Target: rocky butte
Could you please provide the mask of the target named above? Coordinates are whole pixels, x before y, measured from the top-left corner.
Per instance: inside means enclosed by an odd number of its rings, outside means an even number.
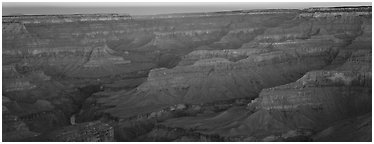
[[[371,92],[372,8],[365,6],[360,7],[335,7],[321,8],[248,10],[202,13],[167,14],[146,16],[135,16],[115,14],[41,15],[7,16],[2,17],[3,94],[2,98],[3,132],[3,141],[368,141],[372,140]]]

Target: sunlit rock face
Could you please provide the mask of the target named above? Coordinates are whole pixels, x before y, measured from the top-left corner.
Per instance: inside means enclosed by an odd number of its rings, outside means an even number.
[[[206,13],[156,15],[152,16],[134,16],[113,14],[50,16],[3,16],[3,104],[3,115],[6,119],[5,135],[9,137],[6,141],[30,141],[47,140],[41,138],[52,131],[50,137],[64,141],[170,141],[347,141],[367,141],[372,134],[366,131],[372,127],[366,124],[371,120],[371,34],[371,7],[354,7],[350,8],[315,8],[300,10],[258,10]],[[361,137],[347,137],[343,140],[337,136],[347,134],[336,130],[348,130]],[[99,138],[85,132],[97,127],[103,135]],[[348,121],[354,121],[354,125],[364,125],[362,130],[343,125]],[[71,117],[76,118],[73,126],[65,127],[71,124]],[[61,129],[71,131],[65,136]],[[97,120],[101,122],[83,123]],[[26,132],[10,136],[21,131]]]

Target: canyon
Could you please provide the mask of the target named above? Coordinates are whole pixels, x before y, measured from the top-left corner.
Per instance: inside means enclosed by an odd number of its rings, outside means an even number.
[[[372,106],[371,89],[372,10],[370,5],[359,7],[325,7],[321,8],[246,10],[200,13],[189,13],[135,16],[120,14],[33,15],[13,16],[3,16],[2,73],[3,84],[2,91],[3,141],[193,141],[372,141],[371,110]]]

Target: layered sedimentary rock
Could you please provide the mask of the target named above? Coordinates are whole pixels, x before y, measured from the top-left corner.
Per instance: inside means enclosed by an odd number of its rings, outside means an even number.
[[[258,26],[258,22],[274,23],[292,18],[296,11],[291,11],[287,13],[268,13],[251,15],[251,17],[239,13],[229,14],[194,14],[189,17],[162,18],[162,16],[154,18],[145,18],[133,19],[129,17],[118,15],[92,15],[50,16],[54,18],[47,19],[48,16],[22,16],[4,17],[4,24],[3,29],[4,37],[3,52],[5,57],[10,57],[17,61],[31,61],[28,65],[38,66],[58,74],[73,77],[100,77],[127,73],[155,67],[155,65],[167,66],[175,64],[168,62],[171,60],[177,60],[179,56],[183,55],[189,52],[194,48],[217,41],[226,35],[234,38],[243,36],[235,34],[239,32],[245,34],[256,35],[255,30],[265,26]],[[79,68],[85,67],[86,63],[91,64],[89,54],[91,51],[95,51],[96,47],[101,47],[97,49],[111,49],[117,52],[117,60],[131,61],[131,63],[124,62],[114,63],[114,66],[107,66],[119,68],[117,73],[79,75]],[[65,67],[77,67],[76,70],[66,71]],[[272,18],[280,16],[286,19],[273,19]],[[112,52],[107,55],[113,55]],[[100,66],[105,65],[102,62]]]
[[[59,129],[70,124],[70,117],[76,118],[73,124],[101,119],[116,121],[118,127],[116,136],[119,140],[215,141],[326,141],[330,135],[335,136],[342,134],[330,129],[350,129],[360,133],[366,133],[358,129],[334,124],[335,120],[343,123],[348,119],[357,117],[357,124],[367,129],[366,123],[372,115],[363,115],[371,112],[371,7],[315,8],[300,10],[256,10],[210,13],[176,14],[145,16],[133,16],[112,14],[106,15],[100,14],[96,15],[14,16],[3,17],[3,96],[10,99],[4,106],[8,111],[6,117],[18,117],[11,125],[27,125],[22,130],[31,131],[24,135],[17,135],[9,140],[19,140],[54,130],[60,141],[97,141],[95,137],[77,134],[82,132],[81,127],[75,125],[68,128],[71,133],[65,135]],[[11,134],[19,130],[10,128],[6,132]],[[259,97],[251,103],[246,101]],[[245,109],[242,103],[249,103]],[[76,139],[78,135],[85,139]]]
[[[141,101],[138,105],[148,105],[160,103],[173,103],[173,101],[165,101],[175,99],[176,103],[180,103],[179,98],[187,102],[185,95],[192,94],[188,97],[199,102],[203,101],[200,97],[218,96],[213,99],[225,94],[217,89],[215,94],[203,95],[210,89],[194,90],[198,94],[188,93],[189,85],[203,87],[221,85],[228,86],[226,78],[225,84],[215,81],[233,73],[235,74],[235,69],[229,69],[230,65],[248,60],[252,60],[255,64],[260,65],[267,62],[271,64],[275,70],[282,71],[275,66],[277,62],[282,61],[282,57],[277,57],[278,52],[290,54],[286,57],[292,59],[292,54],[296,55],[299,61],[311,55],[321,58],[321,54],[318,50],[327,50],[331,61],[316,69],[327,69],[313,72],[313,66],[308,65],[309,69],[305,75],[294,83],[286,84],[276,84],[281,86],[262,90],[258,99],[249,104],[251,111],[238,114],[229,110],[216,115],[212,115],[185,117],[169,120],[161,124],[169,128],[160,130],[160,136],[154,136],[150,133],[150,137],[177,139],[183,139],[178,135],[170,135],[173,128],[180,128],[204,134],[217,134],[228,139],[237,136],[243,136],[236,140],[245,141],[326,141],[329,134],[337,136],[337,131],[323,132],[328,134],[316,138],[313,134],[324,129],[336,121],[343,121],[348,118],[354,117],[371,112],[371,48],[369,39],[363,40],[364,34],[370,37],[371,31],[367,24],[367,16],[371,14],[367,11],[354,13],[341,13],[339,11],[330,15],[329,12],[324,11],[313,14],[301,15],[296,21],[308,17],[309,21],[299,24],[300,28],[281,26],[283,31],[273,28],[256,37],[254,41],[247,43],[237,50],[203,50],[195,51],[185,56],[176,68],[170,69],[157,69],[150,72],[147,82],[138,87],[136,96],[148,97],[156,99],[148,103]],[[220,72],[221,70],[227,73],[217,76],[209,83],[204,80],[212,74]],[[240,77],[244,79],[255,75],[262,75],[265,70]],[[352,141],[363,139],[350,137],[345,140]],[[112,110],[112,114],[120,116],[121,112]],[[212,67],[216,69],[219,65],[227,69],[217,69],[211,70]],[[255,87],[243,83],[253,90]],[[163,100],[167,95],[178,96],[177,98],[170,96]],[[330,21],[324,21],[319,18],[326,18]],[[188,90],[184,93],[179,92],[184,89]],[[118,104],[123,109],[125,104]],[[124,114],[132,113],[123,110]],[[290,64],[295,67],[300,67],[292,63]],[[136,100],[130,99],[129,103],[133,100],[136,105]],[[162,93],[162,95],[152,94],[153,93]],[[359,14],[363,17],[355,17]],[[249,66],[253,63],[245,63]],[[230,90],[236,92],[241,90]],[[305,29],[306,25],[310,29]],[[246,72],[251,71],[246,68]],[[184,140],[189,140],[186,136]],[[291,69],[283,66],[282,68]],[[280,58],[275,60],[272,58]]]
[[[243,44],[240,49],[230,50],[202,50],[194,51],[183,57],[179,64],[175,67],[170,69],[165,68],[155,69],[151,70],[149,74],[146,82],[141,85],[134,91],[123,93],[121,100],[107,104],[110,105],[117,105],[122,112],[113,107],[112,114],[117,116],[133,114],[131,108],[136,107],[143,107],[142,111],[146,111],[172,104],[185,103],[202,103],[214,100],[220,100],[244,97],[256,97],[258,92],[262,89],[278,85],[282,85],[296,80],[302,76],[306,72],[323,68],[329,66],[337,57],[340,53],[341,49],[352,52],[348,46],[358,37],[365,33],[370,33],[370,31],[362,31],[367,28],[364,24],[371,12],[364,8],[348,9],[340,11],[337,7],[337,11],[320,11],[313,13],[308,10],[298,15],[293,19],[264,30],[262,34],[258,35],[248,42]],[[344,61],[349,57],[344,57]],[[130,109],[129,111],[122,109]],[[371,41],[367,39],[364,41]]]
[[[265,87],[269,87],[289,82],[296,78],[301,74],[313,69],[321,68],[329,62],[330,49],[316,49],[311,53],[299,54],[299,56],[292,52],[287,53],[283,51],[273,52],[249,56],[248,58],[235,62],[231,62],[226,59],[212,59],[197,61],[194,65],[179,67],[178,66],[172,69],[162,69],[152,70],[149,75],[147,82],[138,87],[133,97],[129,98],[126,102],[133,106],[146,106],[167,104],[190,103],[205,103],[213,100],[220,100],[247,97],[255,97],[260,90]],[[125,103],[120,104],[124,105]]]
[[[206,114],[198,116],[192,116],[170,119],[160,124],[169,128],[180,128],[193,131],[201,134],[216,135],[222,137],[222,141],[231,139],[236,136],[238,141],[367,141],[370,137],[370,130],[371,110],[371,72],[339,71],[313,71],[308,73],[296,82],[272,88],[262,90],[258,99],[252,101],[247,109],[241,108],[232,108],[217,114]],[[348,136],[350,130],[356,137]],[[365,115],[363,119],[361,115]]]
[[[262,90],[258,99],[256,99],[254,103],[259,111],[258,113],[263,113],[265,111],[284,125],[283,130],[301,128],[306,128],[315,131],[319,131],[333,122],[363,115],[367,113],[371,113],[371,73],[371,59],[366,57],[371,56],[371,50],[366,50],[364,54],[359,51],[353,54],[342,66],[337,68],[337,70],[329,70],[311,71],[306,74],[296,82],[272,88]]]
[[[371,64],[368,59],[357,60],[355,64],[352,64],[352,59],[356,58],[358,51],[344,64],[336,70],[328,70],[312,71],[307,73],[301,78],[293,83],[262,90],[258,99],[255,100],[248,104],[249,109],[241,113],[234,112],[228,110],[216,115],[205,115],[194,117],[186,117],[168,120],[162,124],[172,128],[174,127],[193,130],[204,134],[217,134],[224,137],[242,136],[237,140],[242,141],[366,141],[371,138],[370,134],[371,108],[371,71],[358,71],[355,69],[349,69],[354,65],[363,69],[371,69]],[[371,54],[371,50],[366,50],[366,56]]]
[[[252,114],[249,112],[237,115],[235,121],[217,127],[205,129],[201,129],[219,121],[210,122],[216,116],[183,118],[168,121],[163,124],[172,127],[181,127],[186,129],[193,128],[204,133],[208,133],[219,134],[223,136],[228,136],[243,135],[242,141],[248,140],[253,141],[301,141],[305,140],[310,141],[364,141],[370,138],[370,124],[371,116],[367,113],[371,113],[371,57],[371,49],[355,51],[345,63],[333,70],[328,70],[312,71],[307,73],[301,78],[293,83],[262,90],[258,99],[255,100],[249,104],[251,111],[257,111]],[[356,137],[347,135],[350,130]],[[352,123],[346,124],[351,121],[358,119]],[[229,110],[222,113],[229,113]],[[255,110],[251,109],[256,106]],[[363,119],[361,115],[365,115]]]
[[[336,71],[314,71],[308,73],[302,78],[296,82],[289,84],[269,89],[264,90],[260,93],[259,104],[259,108],[271,111],[281,111],[288,115],[296,116],[300,114],[309,120],[302,120],[298,119],[300,126],[296,121],[291,123],[300,127],[315,127],[315,125],[319,125],[322,120],[324,125],[336,120],[357,115],[364,114],[370,111],[371,104],[370,99],[371,101],[371,73],[367,73],[363,72],[359,73]],[[314,118],[311,121],[310,118]]]

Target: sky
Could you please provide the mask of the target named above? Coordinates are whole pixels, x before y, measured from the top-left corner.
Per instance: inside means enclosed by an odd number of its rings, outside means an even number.
[[[125,3],[117,2],[50,2],[52,3],[44,2],[2,2],[2,15],[15,15],[24,14],[35,15],[58,14],[81,14],[104,13],[124,13],[132,15],[151,15],[155,14],[178,13],[205,12],[211,12],[229,10],[238,10],[261,9],[281,8],[288,9],[286,8],[297,9],[312,7],[322,7],[345,6],[371,6],[371,2],[298,2],[246,2],[237,2],[233,3],[223,2],[217,2],[213,3],[205,2],[202,3],[194,2],[189,3],[185,2],[157,2],[123,2]]]

